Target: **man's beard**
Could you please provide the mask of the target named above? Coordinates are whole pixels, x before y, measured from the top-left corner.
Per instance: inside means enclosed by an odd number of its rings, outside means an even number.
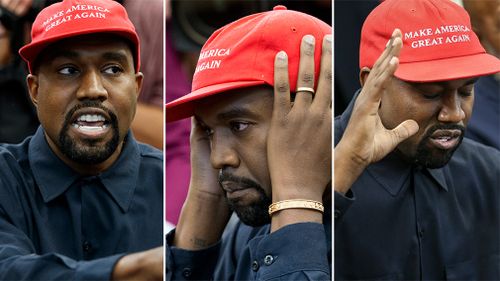
[[[219,174],[219,183],[222,189],[222,181],[228,181],[235,182],[240,186],[246,188],[251,188],[257,191],[259,195],[258,199],[250,204],[249,206],[244,206],[239,204],[239,200],[233,200],[226,198],[228,204],[231,210],[233,210],[237,214],[241,221],[247,225],[255,227],[264,225],[270,223],[271,221],[268,211],[269,206],[272,202],[271,198],[267,195],[262,187],[254,181],[249,179],[232,175],[221,171]]]
[[[73,161],[83,164],[97,164],[103,162],[111,156],[118,147],[120,136],[119,137],[118,123],[116,115],[97,101],[83,101],[83,102],[75,106],[66,114],[64,123],[59,135],[59,143],[61,152]],[[69,136],[69,130],[72,125],[72,116],[76,111],[86,107],[97,108],[106,111],[110,118],[108,125],[110,126],[112,135],[111,139],[103,145],[96,143],[100,140],[84,139],[79,143]]]
[[[463,139],[464,135],[465,128],[462,126],[453,124],[449,125],[444,124],[440,124],[434,126],[429,129],[418,144],[415,156],[414,162],[416,165],[431,169],[441,168],[447,164],[455,151],[460,145]],[[444,150],[436,148],[431,149],[427,146],[430,140],[430,136],[437,130],[460,130],[461,132],[457,145],[453,148],[449,150]]]

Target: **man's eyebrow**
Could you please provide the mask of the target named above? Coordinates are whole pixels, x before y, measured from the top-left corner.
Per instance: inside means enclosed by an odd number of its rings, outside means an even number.
[[[240,107],[235,107],[225,111],[218,114],[217,115],[217,119],[224,121],[229,119],[243,117],[257,117],[257,114],[250,110],[246,108]]]
[[[53,60],[57,58],[66,58],[73,59],[79,57],[78,53],[74,51],[68,50],[57,50],[57,51],[50,53],[48,57],[49,57],[50,60]]]
[[[122,62],[126,62],[127,60],[127,56],[124,54],[126,53],[118,52],[107,52],[103,54],[103,58],[107,60],[112,60]]]
[[[461,87],[470,85],[474,84],[478,81],[479,77],[475,77],[466,81]],[[414,87],[421,87],[426,85],[428,83],[418,82],[410,82],[408,83]],[[440,87],[445,88],[446,86],[447,81],[440,81],[442,82],[429,83]]]
[[[471,79],[464,84],[464,86],[470,85],[473,84],[474,84],[480,79],[476,77],[476,78]]]

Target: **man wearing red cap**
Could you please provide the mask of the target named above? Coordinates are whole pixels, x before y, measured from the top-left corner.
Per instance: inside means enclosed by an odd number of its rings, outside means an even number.
[[[500,225],[499,152],[463,137],[466,125],[471,115],[474,97],[473,86],[478,77],[500,72],[500,60],[487,54],[472,31],[468,15],[464,9],[448,0],[386,0],[371,12],[363,25],[360,48],[360,81],[363,86],[344,113],[335,120],[335,211],[335,280],[500,280]]]
[[[138,36],[123,7],[113,0],[66,0],[41,10],[32,26],[32,41],[20,50],[20,54],[27,63],[30,73],[27,78],[27,84],[41,124],[36,133],[18,145],[0,146],[0,280],[157,280],[163,277],[162,222],[162,152],[153,148],[136,142],[129,129],[135,113],[137,96],[141,88],[143,75],[139,70],[140,64]]]
[[[173,121],[193,115],[191,134],[191,180],[188,194],[176,229],[167,235],[167,252],[166,257],[167,279],[218,280],[269,280],[279,278],[286,280],[331,280],[331,189],[331,27],[312,16],[277,6],[274,10],[248,16],[229,24],[215,32],[208,40],[202,49],[193,79],[192,92],[166,105],[166,121]],[[227,228],[225,237],[221,239],[232,210],[239,218],[235,224]]]

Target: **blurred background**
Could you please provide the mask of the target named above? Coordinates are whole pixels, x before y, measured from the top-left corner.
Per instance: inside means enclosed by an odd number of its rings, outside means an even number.
[[[277,0],[167,0],[166,9],[166,78],[165,83],[166,103],[189,93],[191,88],[191,81],[200,51],[204,43],[213,32],[226,24],[248,15],[270,10],[277,5],[284,5],[290,10],[300,11],[314,16],[331,25],[332,21],[332,0],[311,0],[307,1]],[[165,130],[165,156],[166,172],[165,176],[166,186],[166,219],[170,226],[177,224],[178,217],[188,189],[190,173],[189,160],[189,142],[190,118],[167,124]]]

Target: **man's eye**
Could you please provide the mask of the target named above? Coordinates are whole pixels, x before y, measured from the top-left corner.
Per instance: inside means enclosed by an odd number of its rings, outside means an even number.
[[[211,137],[213,134],[214,133],[213,130],[207,127],[204,128],[205,134],[209,137]]]
[[[117,74],[124,71],[123,70],[121,67],[114,65],[113,66],[109,66],[104,69],[104,73],[111,74]]]
[[[460,90],[459,93],[462,97],[468,97],[472,96],[473,92],[472,88],[471,90]]]
[[[58,70],[58,73],[65,75],[73,75],[78,73],[78,71],[75,67],[67,66],[65,67],[63,67]]]
[[[238,122],[235,121],[230,123],[231,130],[235,132],[240,132],[245,130],[251,125],[247,122],[242,122],[238,121]]]
[[[441,94],[435,94],[425,93],[427,94],[423,94],[423,96],[425,99],[429,99],[430,100],[435,99],[441,96],[439,95]]]

